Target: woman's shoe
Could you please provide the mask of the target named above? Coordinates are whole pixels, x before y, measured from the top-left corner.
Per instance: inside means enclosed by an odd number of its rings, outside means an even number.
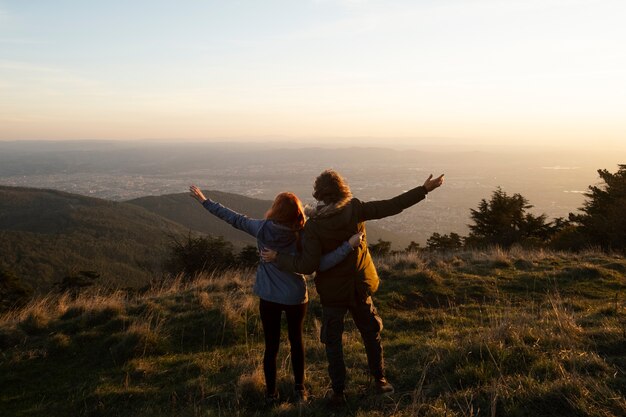
[[[390,394],[394,393],[395,390],[393,386],[387,381],[385,377],[381,377],[383,378],[380,378],[375,381],[376,391],[379,394]]]
[[[305,388],[299,389],[301,388],[296,388],[294,391],[294,402],[298,404],[303,404],[307,402],[308,400],[308,394]]]
[[[278,392],[273,392],[275,393],[266,393],[265,398],[265,406],[267,407],[271,407],[279,403],[279,397]]]

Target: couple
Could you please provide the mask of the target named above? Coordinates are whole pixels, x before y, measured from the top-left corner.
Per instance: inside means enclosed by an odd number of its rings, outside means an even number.
[[[304,384],[304,348],[302,340],[303,323],[308,301],[305,274],[316,272],[315,283],[323,309],[320,340],[325,344],[329,373],[333,390],[330,400],[331,404],[343,404],[346,374],[342,343],[344,317],[349,310],[363,339],[370,368],[378,393],[392,393],[394,389],[385,376],[381,337],[382,321],[370,297],[378,288],[379,278],[369,253],[366,238],[365,221],[395,215],[424,199],[427,193],[442,185],[444,175],[434,178],[431,174],[424,184],[388,200],[363,202],[353,197],[346,181],[335,170],[326,170],[315,179],[313,196],[320,204],[307,210],[308,222],[299,199],[292,193],[279,193],[263,220],[250,219],[206,198],[196,186],[189,187],[192,194],[210,212],[233,226],[255,237],[263,259],[257,270],[254,293],[260,297],[260,313],[265,339],[264,369],[267,402],[275,402],[278,397],[276,386],[276,361],[280,337],[280,323],[283,310],[286,315],[295,383],[295,396],[298,401],[306,401],[307,393]]]

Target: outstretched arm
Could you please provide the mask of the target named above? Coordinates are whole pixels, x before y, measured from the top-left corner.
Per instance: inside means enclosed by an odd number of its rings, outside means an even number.
[[[333,251],[322,256],[320,260],[319,271],[325,271],[332,268],[345,259],[351,251],[359,246],[363,237],[363,233],[359,232],[351,237],[351,238]],[[261,253],[261,257],[264,262],[275,262],[278,256],[278,252],[265,248]]]
[[[415,204],[424,199],[427,193],[437,188],[443,184],[444,178],[443,174],[438,177],[433,179],[432,173],[424,184],[395,197],[387,200],[383,200],[361,203],[360,221],[363,221],[382,218],[394,215]]]
[[[190,188],[191,196],[201,203],[210,213],[223,220],[236,228],[256,237],[257,234],[262,224],[263,220],[250,219],[246,216],[238,213],[218,203],[206,198],[200,189],[193,184]]]

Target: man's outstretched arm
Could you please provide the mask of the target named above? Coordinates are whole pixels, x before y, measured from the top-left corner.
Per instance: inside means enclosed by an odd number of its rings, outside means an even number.
[[[360,217],[360,221],[378,219],[398,214],[405,209],[417,203],[425,198],[426,194],[442,185],[444,181],[444,176],[443,174],[438,177],[433,179],[432,173],[424,184],[388,200],[381,200],[362,203]]]

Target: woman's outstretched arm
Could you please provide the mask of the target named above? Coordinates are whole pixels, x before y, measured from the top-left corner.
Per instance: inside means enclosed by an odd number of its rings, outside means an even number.
[[[201,190],[196,185],[191,185],[190,188],[191,196],[201,203],[210,213],[223,220],[234,227],[247,233],[256,238],[259,230],[264,220],[251,219],[205,197]]]

